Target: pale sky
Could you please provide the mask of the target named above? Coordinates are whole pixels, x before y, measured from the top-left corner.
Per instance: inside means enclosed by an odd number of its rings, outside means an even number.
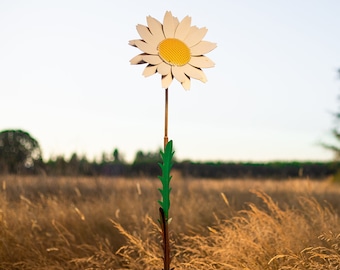
[[[0,129],[22,129],[28,131],[40,144],[45,158],[62,154],[69,158],[71,153],[86,154],[90,159],[101,156],[102,152],[110,153],[117,147],[128,162],[133,159],[137,150],[155,151],[162,146],[164,133],[164,96],[159,73],[145,79],[142,75],[145,65],[136,66],[130,65],[129,60],[141,52],[137,49],[128,45],[128,40],[140,38],[136,29],[137,24],[146,25],[146,16],[151,15],[162,22],[165,11],[169,10],[180,20],[187,15],[192,16],[192,25],[209,28],[204,40],[217,43],[218,48],[206,55],[217,64],[214,68],[204,69],[208,83],[192,80],[191,90],[186,92],[176,80],[169,87],[169,137],[173,140],[177,158],[199,161],[235,161],[332,160],[332,154],[319,146],[320,142],[333,141],[330,132],[334,124],[331,114],[337,109],[340,84],[336,71],[340,66],[340,1],[336,0],[260,0],[178,1],[162,0],[106,1],[102,0],[92,1],[78,0],[38,1],[0,0]]]

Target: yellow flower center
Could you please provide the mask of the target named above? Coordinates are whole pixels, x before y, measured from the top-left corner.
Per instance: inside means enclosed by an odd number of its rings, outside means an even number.
[[[162,59],[162,60],[171,65],[180,66],[182,66],[186,64],[190,61],[191,55],[189,47],[183,42],[180,40],[173,38],[167,38],[160,42],[158,46],[159,55]]]

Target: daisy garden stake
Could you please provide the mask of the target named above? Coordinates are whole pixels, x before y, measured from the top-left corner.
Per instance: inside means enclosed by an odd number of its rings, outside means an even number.
[[[209,68],[215,65],[209,58],[203,55],[215,48],[217,44],[202,40],[207,32],[207,28],[199,28],[195,26],[191,26],[191,19],[188,15],[181,21],[174,17],[171,12],[167,11],[163,20],[163,24],[156,19],[150,16],[147,17],[147,26],[137,24],[137,30],[142,39],[128,41],[130,45],[136,47],[143,52],[130,60],[130,64],[147,64],[143,72],[143,76],[147,77],[159,72],[161,79],[162,86],[165,90],[165,117],[164,140],[164,151],[160,153],[163,161],[160,165],[163,174],[159,178],[162,184],[160,191],[162,198],[159,209],[160,217],[159,221],[162,233],[163,243],[163,257],[164,265],[163,270],[170,270],[170,263],[169,224],[171,219],[169,218],[170,198],[170,187],[172,160],[173,154],[172,141],[168,141],[168,89],[174,78],[181,83],[185,90],[190,90],[191,78],[206,82],[207,80],[202,68]]]

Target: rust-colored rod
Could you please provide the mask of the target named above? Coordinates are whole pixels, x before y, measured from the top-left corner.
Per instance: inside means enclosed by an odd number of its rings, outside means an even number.
[[[165,120],[164,137],[164,151],[165,149],[165,148],[168,142],[168,88],[166,88],[165,91]]]
[[[162,233],[163,243],[163,256],[164,254],[163,260],[164,264],[163,266],[163,270],[173,270],[171,269],[170,268],[170,264],[171,260],[170,253],[170,247],[169,234],[168,221],[166,220],[164,212],[162,208],[159,208],[160,214],[160,220]]]

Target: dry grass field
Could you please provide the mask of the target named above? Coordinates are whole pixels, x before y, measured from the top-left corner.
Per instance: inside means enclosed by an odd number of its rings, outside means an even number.
[[[246,269],[253,270],[276,269],[340,269],[340,186],[327,180],[317,181],[302,179],[279,181],[269,180],[233,179],[217,180],[187,179],[175,174],[172,181],[172,204],[170,210],[173,265],[176,269]],[[134,179],[110,178],[84,178],[0,176],[0,239],[0,269],[133,269],[137,270],[162,269],[160,238],[157,222],[159,193],[156,189],[161,186],[157,179],[138,178]]]

